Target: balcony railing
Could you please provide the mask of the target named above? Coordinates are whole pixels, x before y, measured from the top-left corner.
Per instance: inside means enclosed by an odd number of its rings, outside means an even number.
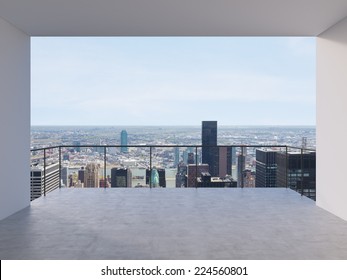
[[[275,187],[290,188],[305,196],[315,200],[316,182],[316,158],[314,149],[295,147],[284,145],[223,145],[213,146],[191,145],[59,145],[31,150],[31,196],[32,200],[57,188],[66,187],[160,187],[237,187],[244,188]],[[74,170],[81,168],[79,174],[67,170],[67,168]],[[138,185],[134,185],[134,181],[142,181]],[[141,176],[135,172],[141,172]],[[169,179],[167,172],[171,174]]]

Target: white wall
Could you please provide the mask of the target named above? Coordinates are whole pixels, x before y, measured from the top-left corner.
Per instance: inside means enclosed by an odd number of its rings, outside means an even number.
[[[30,37],[0,18],[0,151],[0,220],[30,205],[30,155],[29,151],[30,147]]]
[[[347,157],[347,18],[320,35],[317,39],[317,205],[346,220],[347,220],[347,171],[346,167]]]

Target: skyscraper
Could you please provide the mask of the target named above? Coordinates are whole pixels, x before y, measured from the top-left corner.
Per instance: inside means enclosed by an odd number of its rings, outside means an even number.
[[[231,161],[232,149],[229,147],[219,147],[218,150],[218,177],[224,177],[227,175],[231,175]]]
[[[79,169],[78,172],[78,180],[82,183],[84,183],[85,174],[85,170],[84,167],[81,167],[80,171]]]
[[[151,181],[150,183],[151,187],[159,187],[159,174],[157,169],[155,168],[153,168],[151,172]]]
[[[60,164],[57,163],[49,165],[45,167],[45,170],[43,166],[33,166],[31,169],[31,201],[39,197],[44,194],[45,191],[47,193],[54,190],[58,188],[60,184],[59,179],[59,165]]]
[[[237,187],[244,187],[244,182],[243,171],[244,171],[246,166],[246,162],[245,155],[241,154],[240,153],[237,157]]]
[[[166,185],[166,172],[164,168],[158,168],[157,171],[158,171],[159,179],[159,185],[160,187],[164,187],[165,189]]]
[[[255,187],[277,187],[277,164],[276,157],[277,151],[271,150],[256,149],[256,183]]]
[[[176,147],[174,149],[174,163],[175,167],[177,167],[180,161],[180,156],[179,149],[180,148]]]
[[[301,152],[290,152],[286,155],[285,153],[277,153],[276,159],[277,161],[277,185],[280,187],[286,187],[290,188],[301,193],[301,192],[306,196],[314,200],[316,199],[316,152],[308,152],[301,154]]]
[[[128,135],[126,130],[122,130],[121,133],[121,145],[127,146],[128,144]],[[121,152],[124,153],[128,153],[128,147],[121,147]]]
[[[99,186],[99,167],[97,164],[93,163],[88,163],[85,169],[84,176],[84,187],[87,188],[98,188]]]
[[[111,186],[112,188],[119,187],[131,187],[132,185],[132,174],[129,168],[112,168],[111,171]]]
[[[61,180],[62,186],[63,184],[66,188],[68,185],[68,176],[69,170],[68,166],[63,166],[61,169]]]
[[[194,164],[195,162],[195,154],[193,153],[188,153],[187,165],[188,164]]]
[[[244,169],[242,173],[242,177],[243,187],[248,188],[254,188],[255,186],[255,180],[256,176],[255,172],[249,169]]]
[[[146,169],[146,184],[152,187],[166,187],[166,174],[165,170],[166,169],[153,167],[152,170],[148,169]]]
[[[219,155],[218,148],[212,146],[217,146],[217,121],[203,121],[202,124],[202,163],[204,164],[208,164],[209,166],[209,171],[212,177],[214,176],[218,176],[219,170]]]
[[[187,185],[187,166],[182,162],[180,162],[177,167],[176,182],[176,188],[186,187]]]
[[[232,147],[231,150],[231,159],[232,165],[236,165],[237,160],[236,153],[236,147]]]
[[[197,178],[201,176],[201,173],[207,173],[209,172],[209,168],[208,164],[204,164],[198,165],[194,164],[191,164],[187,165],[187,187],[197,187]]]

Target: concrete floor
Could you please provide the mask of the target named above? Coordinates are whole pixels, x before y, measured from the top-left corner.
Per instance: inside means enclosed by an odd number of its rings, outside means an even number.
[[[347,259],[347,222],[315,206],[314,202],[290,190],[282,189],[60,189],[34,201],[31,206],[15,214],[0,222],[0,259],[181,259]]]

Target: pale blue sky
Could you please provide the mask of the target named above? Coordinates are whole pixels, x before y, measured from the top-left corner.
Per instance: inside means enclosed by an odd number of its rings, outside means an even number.
[[[315,125],[315,38],[274,37],[88,37],[33,37],[32,42],[32,54],[31,121],[32,125],[200,125],[202,120],[217,120],[220,125]]]

